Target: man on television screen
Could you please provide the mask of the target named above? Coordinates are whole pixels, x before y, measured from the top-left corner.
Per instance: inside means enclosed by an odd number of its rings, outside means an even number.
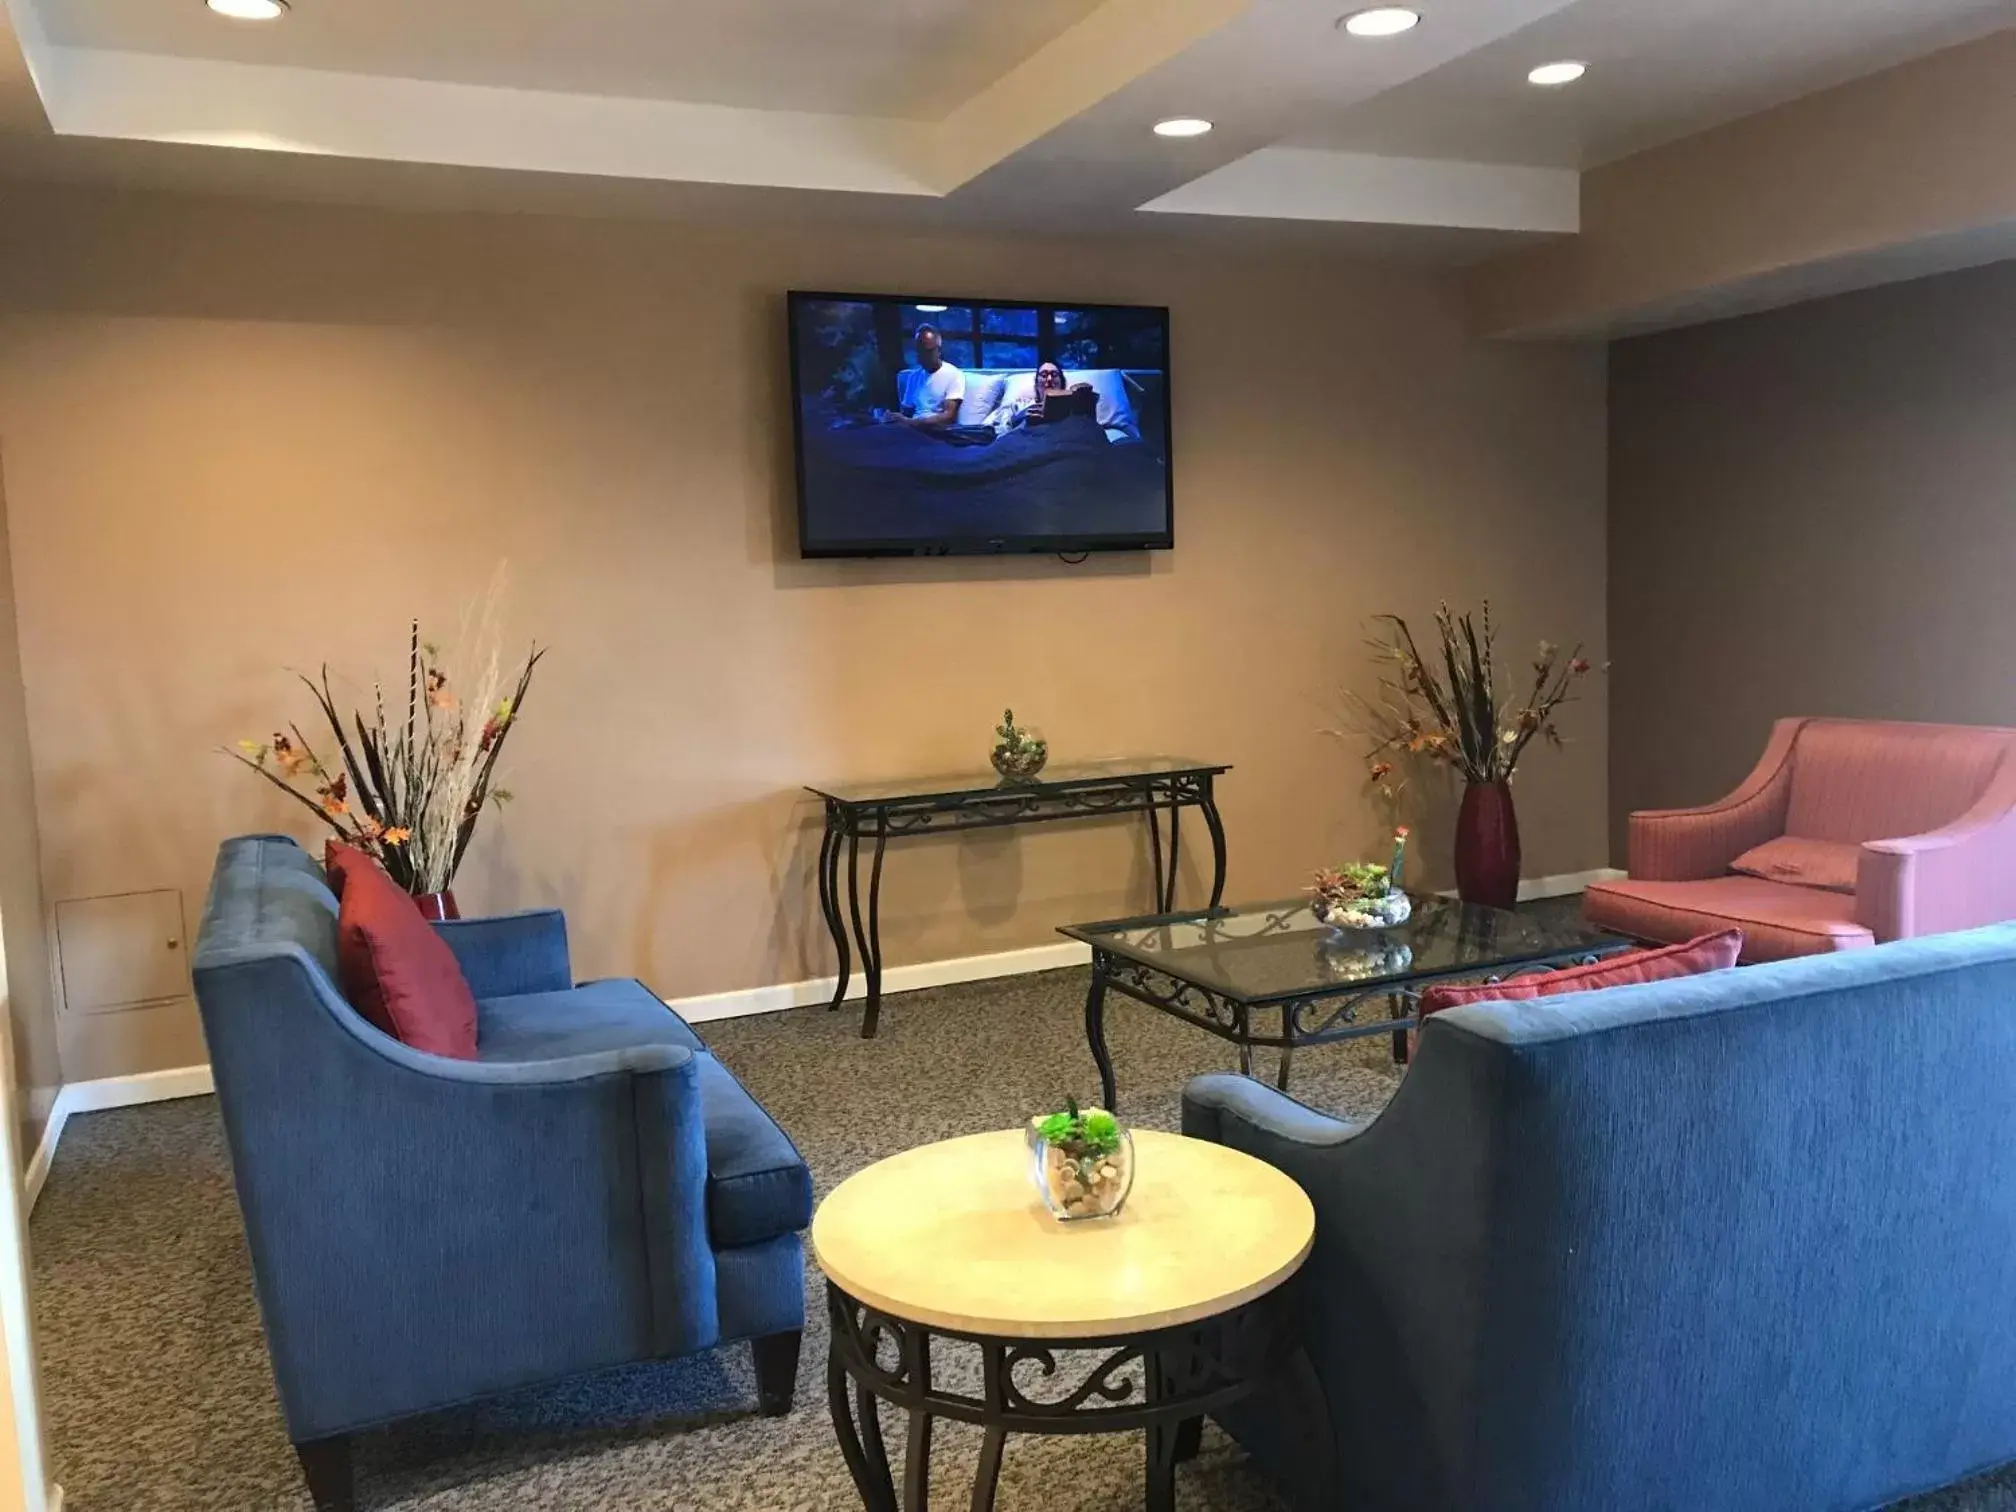
[[[900,411],[886,417],[894,422],[932,430],[947,428],[956,423],[965,388],[963,372],[942,358],[943,339],[935,327],[925,324],[917,328],[912,339],[919,367],[905,372],[899,384]]]

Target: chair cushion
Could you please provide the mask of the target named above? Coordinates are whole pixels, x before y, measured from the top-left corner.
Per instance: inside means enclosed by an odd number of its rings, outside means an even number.
[[[707,1226],[714,1247],[721,1250],[751,1244],[803,1229],[811,1222],[812,1186],[809,1169],[793,1144],[763,1108],[716,1058],[708,1054],[697,1057],[700,1095],[708,1144]]]
[[[451,1058],[474,1059],[477,1054],[477,1004],[451,950],[419,912],[413,900],[379,866],[354,851],[355,860],[343,859],[344,882],[338,915],[337,942],[338,977],[346,999],[364,1019],[411,1048]]]
[[[1860,846],[1787,835],[1773,839],[1742,854],[1730,865],[1733,872],[1787,884],[1850,893],[1856,891]]]
[[[1756,962],[1873,945],[1873,933],[1855,920],[1855,898],[1851,895],[1734,875],[1706,880],[1673,882],[1626,880],[1592,884],[1585,894],[1584,913],[1592,924],[1643,939],[1677,941],[1734,924],[1744,933],[1743,962]]]
[[[487,1061],[534,1061],[649,1044],[673,1044],[694,1050],[707,1144],[707,1217],[710,1241],[717,1250],[751,1244],[803,1229],[810,1221],[812,1194],[810,1172],[792,1142],[680,1017],[635,980],[604,980],[561,991],[486,998],[480,1003],[480,1057]]]
[[[698,1051],[706,1047],[692,1029],[661,1000],[636,980],[612,979],[587,983],[565,990],[485,998],[480,1002],[478,1056],[485,1061],[512,1062],[538,1061],[653,1044],[671,1044]]]
[[[1420,1017],[1473,1002],[1523,1000],[1675,978],[1732,968],[1737,962],[1745,940],[1741,929],[1730,928],[1696,937],[1681,944],[1629,951],[1585,965],[1550,971],[1536,971],[1494,982],[1433,985],[1422,993],[1419,1005]]]

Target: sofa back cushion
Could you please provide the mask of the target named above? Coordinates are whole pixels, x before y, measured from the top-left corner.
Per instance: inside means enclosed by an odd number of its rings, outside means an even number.
[[[1358,1314],[1308,1327],[1343,1432],[1399,1378],[1432,1384],[1404,1402],[1427,1420],[1416,1435],[1398,1406],[1373,1428],[1447,1479],[1447,1493],[1379,1505],[1430,1508],[1684,1508],[1692,1512],[1888,1505],[1905,1488],[1941,1485],[2016,1456],[2016,1169],[2016,924],[1603,992],[1460,1009],[1432,1020],[1406,1084],[1375,1125],[1391,1165],[1363,1166],[1377,1138],[1308,1152],[1296,1169],[1319,1213],[1314,1294],[1369,1291]],[[1393,1217],[1411,1243],[1354,1221],[1366,1208]],[[1334,1180],[1315,1175],[1322,1156],[1336,1157]]]
[[[1827,720],[1813,720],[1801,729],[1795,746],[1786,833],[1800,838],[1853,844],[1925,833],[1961,817],[1982,794],[2001,762],[2016,746],[2016,733],[1992,728]]]
[[[198,941],[215,953],[298,946],[334,983],[337,960],[336,940],[338,904],[314,859],[289,838],[273,835],[245,835],[228,840],[220,847]]]
[[[1669,946],[1628,951],[1587,965],[1551,971],[1538,971],[1493,982],[1429,986],[1421,995],[1419,1013],[1423,1019],[1437,1012],[1475,1002],[1518,1001],[1677,978],[1734,967],[1743,948],[1743,930],[1733,927]]]
[[[412,898],[369,858],[351,849],[347,856],[336,856],[343,877],[338,930],[338,975],[345,996],[357,1012],[376,1027],[414,1049],[457,1059],[477,1058],[477,1006],[451,950],[419,912]]]

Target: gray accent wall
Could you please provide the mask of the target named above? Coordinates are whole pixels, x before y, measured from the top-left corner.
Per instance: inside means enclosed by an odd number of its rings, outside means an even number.
[[[1772,718],[1790,713],[2016,725],[2016,261],[1615,344],[1610,367],[1609,588],[1612,846],[1620,863],[1631,809],[1706,802],[1735,785],[1761,751]]]

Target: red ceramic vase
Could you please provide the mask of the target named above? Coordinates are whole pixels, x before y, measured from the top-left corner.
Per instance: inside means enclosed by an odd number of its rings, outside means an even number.
[[[456,920],[461,917],[455,897],[452,890],[433,893],[414,895],[414,902],[422,916],[431,921]]]
[[[1465,901],[1509,909],[1517,902],[1521,863],[1520,843],[1512,795],[1507,781],[1470,783],[1465,792],[1457,822],[1455,864],[1459,896]]]

